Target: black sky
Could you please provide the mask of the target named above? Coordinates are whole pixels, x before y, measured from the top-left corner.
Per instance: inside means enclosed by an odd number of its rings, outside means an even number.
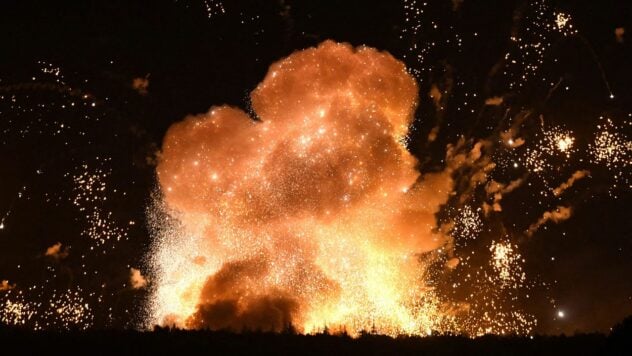
[[[92,307],[94,327],[128,327],[140,323],[148,292],[127,287],[130,266],[146,270],[151,236],[145,217],[155,186],[153,161],[167,127],[189,114],[205,112],[212,105],[227,104],[248,108],[248,93],[261,81],[271,63],[295,51],[328,39],[384,49],[419,71],[420,103],[409,148],[421,160],[421,169],[429,171],[442,165],[446,145],[464,134],[474,138],[487,137],[504,113],[482,108],[486,97],[507,95],[511,115],[529,109],[549,122],[573,130],[580,146],[586,148],[600,116],[611,117],[630,138],[632,38],[627,33],[622,43],[615,38],[615,28],[622,27],[631,33],[632,4],[627,1],[550,1],[549,9],[570,14],[578,36],[550,36],[551,44],[536,75],[519,90],[508,90],[506,77],[489,75],[491,70],[511,48],[511,28],[527,31],[525,22],[516,22],[516,12],[529,7],[528,2],[464,0],[457,10],[450,0],[431,1],[422,19],[424,28],[437,24],[439,29],[408,37],[402,1],[225,1],[225,12],[207,13],[204,1],[90,1],[45,2],[25,0],[4,0],[0,5],[0,213],[5,227],[0,231],[0,279],[14,283],[25,299],[45,301],[65,290],[78,291]],[[547,333],[605,330],[632,312],[632,232],[629,183],[614,182],[611,170],[596,168],[591,179],[578,184],[564,201],[574,206],[574,217],[560,224],[551,224],[528,240],[519,240],[527,275],[536,283],[520,306],[540,321],[535,331]],[[501,215],[487,222],[489,239],[500,227],[519,231],[559,202],[541,198],[538,181],[506,198]],[[83,212],[72,202],[80,193],[71,178],[85,172],[104,172],[107,199],[83,204]],[[433,84],[444,85],[451,79],[455,84],[442,119],[442,130],[438,140],[430,145],[425,138],[440,117],[427,94]],[[81,233],[91,225],[85,215],[96,207],[110,222],[115,237],[101,244]],[[582,149],[570,166],[550,174],[563,179],[590,161],[590,152]],[[58,242],[69,249],[66,259],[44,257],[45,249]],[[435,43],[420,62],[408,48],[413,44]],[[148,95],[141,95],[131,87],[132,79],[148,76]],[[551,83],[562,79],[561,89],[546,98]],[[41,70],[59,67],[62,78]],[[500,174],[505,180],[516,178],[515,171]],[[627,180],[632,173],[628,164],[623,172]],[[464,39],[461,46],[454,45],[457,37]],[[615,97],[611,99],[603,75]],[[561,309],[566,317],[556,316]]]

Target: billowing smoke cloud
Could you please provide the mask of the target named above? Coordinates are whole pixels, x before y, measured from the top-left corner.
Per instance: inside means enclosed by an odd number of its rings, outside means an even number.
[[[147,279],[143,276],[140,270],[135,268],[131,268],[130,271],[130,285],[131,285],[133,289],[140,289],[146,287],[148,283]]]
[[[250,294],[250,289],[257,278],[265,278],[268,271],[267,263],[261,260],[256,259],[225,263],[220,270],[207,280],[202,291],[199,309],[187,322],[189,327],[201,327],[213,329],[222,329],[241,330],[255,327],[267,331],[280,331],[292,323],[293,316],[298,312],[298,303],[295,297],[280,289],[273,287],[266,290],[259,290],[255,296],[244,298]]]
[[[145,95],[148,93],[149,81],[149,74],[148,74],[144,77],[138,77],[133,79],[131,84],[132,88],[136,91],[141,95]]]
[[[486,99],[485,101],[485,105],[492,106],[498,106],[502,104],[504,100],[503,97],[499,96],[494,96],[496,97],[491,97]]]
[[[162,228],[153,257],[157,286],[153,301],[153,322],[174,324],[190,328],[279,330],[291,323],[304,333],[326,326],[368,330],[374,325],[383,333],[424,332],[434,328],[441,317],[433,292],[423,283],[424,267],[418,256],[444,245],[447,239],[436,227],[435,214],[452,191],[451,169],[422,176],[416,169],[417,161],[403,144],[417,104],[417,85],[402,63],[385,52],[326,41],[317,47],[299,51],[272,65],[262,83],[250,94],[255,118],[240,109],[226,106],[213,107],[208,113],[192,116],[170,127],[165,137],[157,170],[162,203],[176,223],[155,222]],[[479,159],[480,153],[457,156],[462,161]]]
[[[574,172],[572,176],[565,182],[560,185],[553,190],[553,195],[557,196],[561,195],[564,191],[572,186],[576,181],[581,179],[589,175],[591,173],[587,170],[579,170],[575,172]]]
[[[471,143],[462,138],[455,144],[449,144],[446,157],[446,174],[464,169],[468,171],[465,175],[467,179],[467,185],[461,187],[459,193],[459,198],[461,205],[472,197],[478,187],[489,179],[489,173],[495,168],[495,164],[491,159],[490,155],[484,153],[490,147],[491,142],[487,140],[480,140],[473,144],[472,148],[468,150],[467,149]]]
[[[443,105],[442,98],[443,96],[441,91],[437,86],[436,84],[433,84],[428,95],[432,99],[436,109],[438,111],[442,110],[442,103]]]
[[[506,147],[511,148],[516,148],[522,146],[525,142],[524,138],[517,136],[520,131],[521,125],[528,119],[530,115],[530,111],[525,111],[520,113],[516,116],[514,121],[512,125],[505,131],[501,131],[499,135],[502,142]],[[543,120],[541,116],[539,120]]]
[[[542,225],[549,221],[552,221],[556,223],[566,220],[570,218],[572,214],[572,208],[563,206],[559,206],[555,209],[550,211],[545,211],[540,219],[528,227],[527,234],[528,236],[532,236]]]
[[[622,43],[624,42],[625,28],[623,27],[616,27],[614,33],[615,31],[615,37],[618,43]]]
[[[490,206],[490,204],[484,203],[483,208],[486,215],[491,211],[498,212],[502,211],[502,207],[500,203],[503,198],[503,195],[512,192],[523,184],[524,180],[523,178],[519,178],[510,182],[507,184],[505,184],[492,180],[486,185],[486,191],[487,195],[493,197],[493,201]]]
[[[453,11],[458,11],[463,3],[465,1],[463,0],[452,0],[452,7]]]
[[[61,242],[59,242],[47,248],[45,252],[45,256],[53,258],[58,260],[66,258],[69,254],[67,249],[63,249],[62,246]]]
[[[5,291],[11,290],[11,289],[15,288],[15,285],[10,284],[8,280],[4,280],[0,281],[0,292]]]

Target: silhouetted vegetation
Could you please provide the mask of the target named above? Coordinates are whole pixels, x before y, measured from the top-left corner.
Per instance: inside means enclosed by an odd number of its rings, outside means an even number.
[[[62,332],[44,331],[33,331],[17,328],[0,327],[0,342],[3,351],[13,350],[7,354],[73,354],[90,355],[117,354],[156,354],[160,355],[217,354],[240,355],[265,354],[284,355],[294,354],[305,355],[349,355],[353,354],[372,355],[392,354],[397,355],[595,355],[632,355],[632,315],[615,326],[609,335],[599,334],[579,334],[572,336],[537,336],[527,337],[488,335],[473,339],[456,335],[438,335],[427,337],[408,336],[390,337],[367,332],[356,338],[351,338],[347,333],[339,334],[324,333],[312,335],[298,335],[291,324],[281,333],[246,331],[238,334],[226,331],[189,331],[177,329],[156,327],[153,331],[115,330],[67,331]]]

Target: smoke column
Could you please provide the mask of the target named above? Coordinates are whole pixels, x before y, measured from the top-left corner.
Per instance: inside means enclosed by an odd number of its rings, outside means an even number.
[[[150,323],[192,328],[228,329],[238,331],[249,329],[280,331],[290,324],[302,332],[313,332],[326,327],[352,333],[371,329],[387,334],[409,333],[422,334],[438,328],[446,319],[435,293],[425,282],[427,269],[421,255],[444,246],[448,238],[438,231],[435,214],[453,189],[449,171],[420,175],[415,158],[406,150],[405,141],[417,103],[417,85],[402,63],[385,52],[326,41],[317,47],[299,51],[273,64],[259,86],[250,94],[255,118],[240,109],[227,106],[213,106],[208,113],[189,117],[172,125],[165,136],[157,171],[159,191],[153,217],[155,244],[151,258],[155,274]],[[165,215],[154,213],[161,208]]]

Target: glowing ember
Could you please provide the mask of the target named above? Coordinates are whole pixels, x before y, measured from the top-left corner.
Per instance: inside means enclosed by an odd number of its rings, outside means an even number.
[[[566,36],[577,34],[577,31],[573,28],[573,24],[571,22],[571,17],[569,14],[558,12],[554,13],[555,17],[555,25],[557,30],[562,34]]]
[[[568,136],[563,136],[565,137],[558,138],[557,141],[557,146],[559,151],[562,152],[566,152],[572,147],[574,140],[572,137]]]
[[[504,287],[512,285],[514,288],[525,282],[526,277],[521,268],[521,256],[517,252],[517,246],[512,246],[512,244],[507,242],[495,242],[489,247],[492,254],[491,262],[494,269],[498,274],[499,280],[501,282],[500,286]]]

